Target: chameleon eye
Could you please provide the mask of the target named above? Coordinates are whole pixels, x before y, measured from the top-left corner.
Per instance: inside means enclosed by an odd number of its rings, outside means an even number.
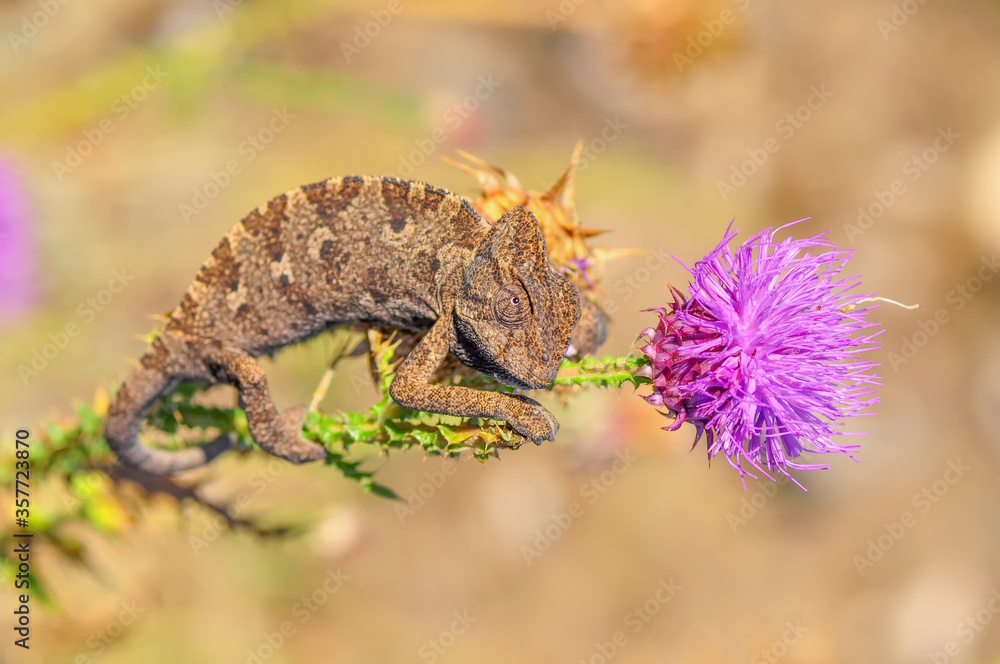
[[[503,325],[507,327],[516,327],[524,324],[529,319],[530,309],[526,295],[520,286],[509,285],[502,288],[493,296],[493,315]]]

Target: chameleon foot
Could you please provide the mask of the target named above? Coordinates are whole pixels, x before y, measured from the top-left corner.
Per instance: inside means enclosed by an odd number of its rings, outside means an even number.
[[[559,429],[559,424],[555,416],[540,404],[532,399],[522,395],[510,395],[511,398],[519,402],[513,412],[508,416],[507,421],[515,430],[532,440],[536,445],[540,445],[545,440],[553,441]]]
[[[326,450],[321,446],[307,440],[301,436],[301,431],[308,409],[303,406],[289,408],[281,414],[281,422],[284,429],[285,435],[276,445],[272,445],[267,451],[277,456],[296,464],[306,463],[326,458]]]

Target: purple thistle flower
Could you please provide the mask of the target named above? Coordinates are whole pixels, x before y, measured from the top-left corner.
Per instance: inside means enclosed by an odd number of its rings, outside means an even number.
[[[765,229],[732,251],[728,244],[739,233],[730,226],[722,242],[691,270],[693,277],[689,298],[671,287],[674,300],[665,308],[649,309],[659,314],[659,325],[641,332],[647,342],[640,349],[651,361],[638,372],[652,379],[653,393],[643,398],[654,406],[667,408],[676,421],[664,430],[675,430],[686,421],[697,426],[696,444],[704,432],[709,459],[722,453],[743,478],[756,478],[744,465],[744,461],[770,479],[773,469],[790,477],[788,469],[828,469],[826,465],[794,462],[803,452],[825,453],[840,452],[852,458],[859,446],[833,443],[834,426],[879,401],[875,391],[881,380],[871,371],[877,364],[859,359],[861,353],[878,347],[877,333],[858,333],[878,325],[866,320],[873,306],[857,308],[871,296],[850,293],[861,280],[839,276],[854,252],[839,250],[821,234],[807,239],[774,240],[777,229]]]
[[[0,328],[12,322],[16,317],[30,309],[35,304],[37,296],[35,255],[32,244],[32,230],[27,198],[20,176],[14,164],[0,153]]]

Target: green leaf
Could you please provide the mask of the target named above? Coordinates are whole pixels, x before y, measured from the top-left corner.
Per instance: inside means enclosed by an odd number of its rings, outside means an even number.
[[[400,496],[397,494],[390,488],[372,481],[366,483],[362,483],[363,490],[381,497],[396,500],[401,500]]]

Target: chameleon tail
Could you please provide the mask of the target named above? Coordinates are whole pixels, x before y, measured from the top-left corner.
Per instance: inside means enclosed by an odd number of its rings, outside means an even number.
[[[206,446],[173,451],[148,448],[138,439],[142,424],[157,401],[182,381],[207,378],[192,371],[186,371],[189,367],[174,366],[172,358],[179,357],[167,347],[182,342],[162,333],[151,345],[140,359],[139,364],[127,377],[113,397],[105,423],[105,436],[111,448],[123,464],[153,475],[170,475],[204,465],[233,445],[232,436],[225,434]]]

